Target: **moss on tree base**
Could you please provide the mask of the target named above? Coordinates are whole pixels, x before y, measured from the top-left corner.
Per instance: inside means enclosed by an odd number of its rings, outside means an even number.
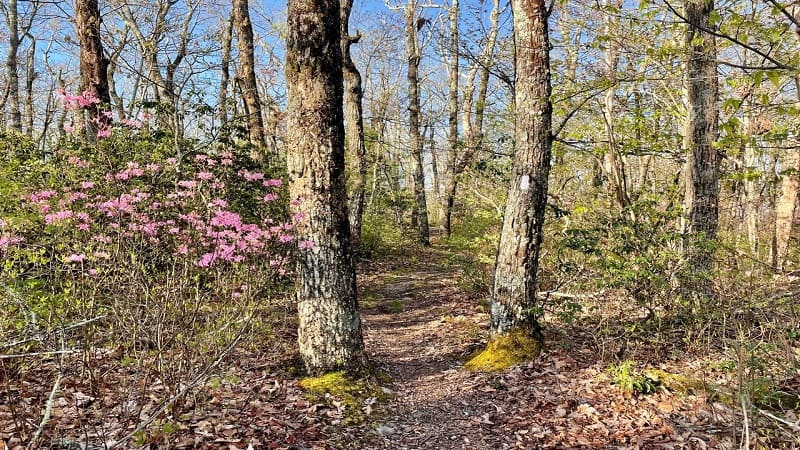
[[[538,356],[542,348],[542,341],[522,330],[514,330],[510,332],[493,336],[487,344],[486,348],[476,353],[465,363],[464,367],[472,371],[495,372],[505,370],[513,366],[530,360]]]
[[[304,378],[299,381],[300,387],[304,389],[309,400],[316,402],[323,401],[336,404],[337,408],[344,407],[344,422],[352,424],[363,422],[371,409],[372,403],[390,398],[392,391],[381,386],[379,382],[390,381],[385,374],[378,374],[374,377],[360,378],[351,377],[344,371],[336,371],[321,376]]]

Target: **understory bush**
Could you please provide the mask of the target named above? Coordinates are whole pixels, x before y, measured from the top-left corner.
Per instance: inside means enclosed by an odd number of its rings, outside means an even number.
[[[165,387],[165,398],[172,397],[201,374],[261,321],[264,310],[282,298],[296,251],[309,251],[315,244],[295,239],[294,226],[303,216],[289,217],[281,172],[263,170],[246,150],[233,146],[183,149],[176,153],[155,129],[139,121],[114,122],[92,145],[70,133],[60,142],[57,151],[44,160],[30,141],[17,135],[0,135],[0,256],[0,310],[0,340],[3,354],[14,355],[0,360],[0,382],[23,376],[21,369],[36,363],[28,355],[54,355],[60,359],[59,367],[97,359],[93,356],[73,357],[108,352],[118,355],[112,367],[135,366],[144,378],[139,386],[108,386],[134,404],[145,398],[140,388],[156,381]],[[86,366],[92,379],[112,369],[99,363]],[[138,424],[141,411],[129,408],[120,420]],[[36,428],[20,423],[20,433],[30,433]],[[14,397],[2,400],[14,404]]]

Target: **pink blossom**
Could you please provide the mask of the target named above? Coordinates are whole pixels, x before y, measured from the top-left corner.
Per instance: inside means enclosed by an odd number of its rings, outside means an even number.
[[[160,166],[158,164],[154,163],[150,163],[146,165],[146,169],[151,172],[157,172],[160,170]]]
[[[88,190],[93,188],[95,187],[95,183],[91,181],[83,181],[81,184],[81,188],[84,190]]]
[[[292,215],[292,217],[293,221],[298,222],[299,222],[303,221],[306,217],[305,213],[301,212],[297,212]]]
[[[65,220],[73,217],[73,212],[69,210],[61,210],[54,213],[47,214],[44,218],[46,224],[50,224],[54,222]]]
[[[82,254],[72,254],[66,257],[66,261],[72,263],[78,263],[82,262],[86,259],[86,255],[81,253]]]
[[[279,195],[275,193],[268,193],[270,194],[266,194],[263,199],[264,202],[270,202],[278,199],[279,197]]]
[[[262,182],[263,187],[278,187],[282,186],[282,180],[280,179],[267,179]]]
[[[109,128],[102,128],[104,129],[99,129],[97,132],[97,137],[103,139],[101,138],[106,138],[110,137],[111,133],[111,129]]]
[[[24,241],[24,239],[20,237],[12,235],[11,233],[7,233],[3,232],[5,233],[0,233],[0,251],[4,251],[8,249],[8,248],[17,244]]]
[[[176,248],[175,253],[178,255],[186,255],[189,253],[188,246],[184,244],[181,244]]]
[[[206,180],[211,180],[214,176],[212,173],[208,172],[200,172],[196,174],[196,176],[198,179],[208,181]]]
[[[224,208],[228,205],[227,201],[226,201],[222,199],[214,199],[211,201],[211,205],[216,206],[220,208]]]
[[[229,158],[224,158],[220,160],[220,164],[223,166],[230,166],[233,164],[233,160]]]
[[[72,134],[75,132],[75,128],[73,125],[64,123],[66,124],[63,125],[63,130],[68,134]]]
[[[93,277],[98,275],[98,273],[99,273],[97,269],[91,268],[93,269],[89,269],[88,274]]]
[[[193,189],[197,186],[195,181],[187,180],[182,180],[177,183],[179,187],[181,187],[187,189]]]
[[[57,194],[55,191],[49,190],[35,192],[29,195],[29,198],[31,202],[37,203],[43,200],[49,199]]]
[[[197,263],[198,267],[208,267],[212,265],[216,258],[216,256],[212,253],[205,253]]]
[[[310,249],[315,247],[314,243],[312,241],[308,240],[302,240],[298,242],[298,248],[303,249]]]
[[[286,243],[291,242],[294,238],[294,236],[285,234],[281,234],[280,236],[279,234],[279,241],[282,243]]]
[[[142,124],[140,121],[133,119],[121,119],[119,122],[124,125],[137,129],[141,128]]]
[[[170,157],[165,160],[166,163],[170,165],[176,165],[177,163],[177,159],[173,157]]]

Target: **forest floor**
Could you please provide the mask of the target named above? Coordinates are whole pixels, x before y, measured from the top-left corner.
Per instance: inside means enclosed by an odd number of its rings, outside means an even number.
[[[116,448],[342,449],[739,449],[744,431],[749,432],[754,448],[800,448],[799,444],[762,417],[744,415],[735,401],[711,401],[708,390],[687,381],[682,389],[667,389],[662,385],[636,387],[649,393],[635,394],[619,386],[634,379],[636,371],[611,373],[612,363],[631,358],[639,364],[716,383],[734,375],[709,369],[719,362],[721,354],[620,346],[619,339],[598,340],[596,320],[568,325],[552,318],[546,321],[547,345],[536,360],[500,373],[469,372],[462,367],[465,360],[486,342],[488,318],[485,295],[471,294],[457,254],[439,247],[413,250],[360,263],[359,274],[366,348],[372,360],[387,376],[379,395],[360,399],[356,408],[337,397],[309,396],[299,385],[300,377],[287,359],[296,358],[294,323],[289,309],[268,335],[254,337],[231,351],[213,375],[165,408],[163,384],[143,385],[140,374],[112,361],[119,356],[98,351],[94,365],[107,368],[99,379],[87,380],[80,370],[67,371],[59,384],[50,417],[37,440],[39,448],[101,449],[132,435]],[[53,367],[43,365],[10,382],[6,376],[0,396],[0,450],[25,448],[42,417],[42,408],[52,396]],[[790,425],[798,420],[792,411],[781,414]],[[136,423],[152,418],[150,425],[138,432]],[[136,421],[123,414],[125,408],[136,410]],[[135,386],[143,387],[135,397],[128,391]]]

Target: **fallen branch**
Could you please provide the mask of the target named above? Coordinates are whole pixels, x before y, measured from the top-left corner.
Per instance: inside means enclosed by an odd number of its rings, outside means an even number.
[[[56,330],[52,333],[63,333],[67,331],[71,330],[75,328],[81,327],[106,317],[106,315],[102,315],[93,318],[84,320],[70,324],[58,330]],[[34,336],[21,340],[5,344],[4,344],[2,348],[10,348],[26,343],[37,340],[41,340],[44,333],[39,332]]]
[[[39,356],[44,356],[61,355],[81,352],[83,350],[77,349],[72,349],[68,350],[51,351],[43,352],[38,352],[18,354],[0,355],[0,360],[7,359],[11,359],[28,357]]]
[[[604,291],[600,291],[595,293],[585,294],[574,294],[562,292],[554,291],[542,291],[537,293],[537,298],[542,299],[554,298],[561,299],[571,299],[586,300],[595,299],[599,296],[603,294]]]
[[[179,399],[185,395],[201,383],[209,376],[211,371],[219,365],[227,354],[233,349],[243,336],[243,328],[232,341],[220,352],[215,360],[201,371],[200,374],[187,384],[177,393],[159,406],[148,418],[139,424],[136,428],[125,435],[117,441],[109,444],[107,449],[111,449],[116,448],[125,443],[149,425]]]
[[[32,448],[35,448],[45,427],[50,420],[55,400],[62,378],[62,374],[59,370],[57,377],[45,406],[42,419],[37,430],[33,436],[30,444]]]
[[[775,415],[767,411],[760,409],[756,409],[756,411],[765,416],[782,424],[787,426],[794,431],[800,433],[800,423],[794,423],[790,422],[785,419]]]

